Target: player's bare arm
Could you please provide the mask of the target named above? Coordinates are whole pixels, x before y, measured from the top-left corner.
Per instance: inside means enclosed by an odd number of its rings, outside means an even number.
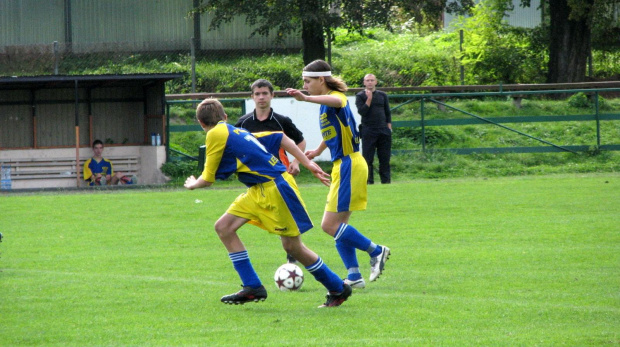
[[[321,182],[327,186],[330,186],[329,174],[325,173],[317,164],[308,159],[306,155],[298,148],[294,141],[289,138],[284,134],[281,143],[281,147],[296,158],[303,165],[312,172],[314,176],[318,178]]]
[[[287,94],[291,96],[297,100],[298,101],[306,101],[306,97],[309,96],[305,94],[299,90],[292,88],[287,88],[286,90]]]
[[[306,157],[311,160],[320,155],[327,147],[327,146],[323,140],[316,149],[308,151],[305,152]]]
[[[331,107],[339,108],[342,107],[342,101],[339,97],[328,95],[307,95],[296,89],[290,88],[286,89],[287,94],[293,97],[299,101],[304,101],[324,105]]]
[[[197,180],[193,175],[186,179],[185,184],[184,182],[184,187],[190,190],[192,190],[198,188],[208,187],[212,185],[214,183],[204,180],[201,175]]]
[[[295,158],[289,165],[288,169],[287,167],[287,172],[292,175],[296,176],[300,172],[299,165],[299,161]],[[304,140],[300,142],[297,146],[302,152],[305,152],[306,147],[306,143],[305,138]]]

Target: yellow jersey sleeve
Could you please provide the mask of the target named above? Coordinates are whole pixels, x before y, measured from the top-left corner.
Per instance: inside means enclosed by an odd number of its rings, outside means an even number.
[[[90,179],[93,176],[89,166],[92,159],[92,158],[85,161],[83,167],[83,178],[85,181]]]
[[[202,178],[206,181],[211,182],[215,182],[215,177],[222,158],[229,134],[225,123],[221,122],[212,129],[206,134],[206,152],[205,165],[202,174]]]

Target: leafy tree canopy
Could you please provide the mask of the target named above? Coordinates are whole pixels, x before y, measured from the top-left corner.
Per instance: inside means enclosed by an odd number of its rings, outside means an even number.
[[[351,31],[363,32],[366,27],[382,27],[391,30],[402,21],[413,20],[418,23],[436,29],[441,27],[442,14],[445,8],[452,13],[463,13],[473,5],[473,0],[427,0],[414,2],[405,0],[279,0],[258,1],[210,0],[201,2],[194,11],[201,13],[210,12],[212,18],[208,29],[213,30],[239,16],[245,16],[247,24],[253,28],[252,35],[266,35],[276,32],[276,42],[280,42],[289,35],[301,33],[304,44],[304,63],[317,58],[324,59],[325,55],[324,42],[324,34],[336,28],[345,28]],[[306,52],[319,52],[313,56],[306,57]]]

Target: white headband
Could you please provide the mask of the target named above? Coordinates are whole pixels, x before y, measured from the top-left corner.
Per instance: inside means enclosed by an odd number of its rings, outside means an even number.
[[[304,71],[302,73],[302,77],[322,77],[331,76],[331,71],[320,71],[316,72]]]

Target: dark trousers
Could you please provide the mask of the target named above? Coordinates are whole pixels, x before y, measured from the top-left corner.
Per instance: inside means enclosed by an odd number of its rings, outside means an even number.
[[[362,154],[366,161],[368,166],[368,183],[373,185],[374,181],[373,163],[375,154],[376,151],[379,162],[379,172],[381,183],[391,183],[390,163],[392,139],[392,134],[389,128],[381,128],[381,129],[362,127],[361,131],[362,143]]]

